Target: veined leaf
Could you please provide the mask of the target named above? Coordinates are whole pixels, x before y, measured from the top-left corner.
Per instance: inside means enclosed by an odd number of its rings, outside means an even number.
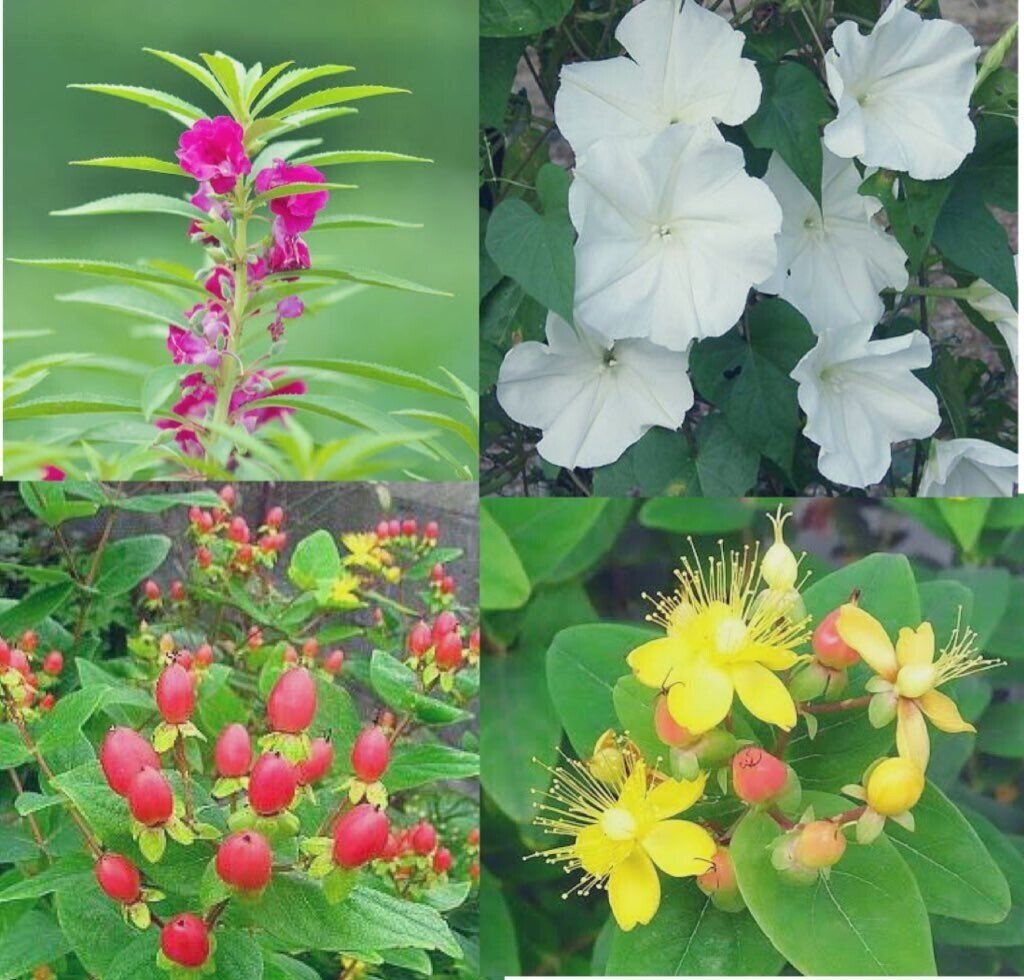
[[[189,289],[201,293],[206,292],[201,285],[174,275],[145,267],[107,261],[80,259],[9,259],[12,263],[64,271],[80,272],[84,274],[170,285]]]
[[[152,157],[144,156],[117,156],[115,157],[103,157],[84,160],[70,161],[69,165],[76,166],[102,167],[132,170],[181,176],[187,176],[178,164]]]
[[[329,280],[349,281],[399,290],[442,296],[451,296],[452,294],[427,287],[417,283],[380,273],[362,271],[317,268],[305,270],[294,270],[284,273],[280,273],[281,277],[296,277],[301,280],[322,278]]]
[[[186,126],[190,126],[199,119],[207,117],[205,112],[195,106],[170,94],[143,87],[113,84],[86,83],[86,84],[72,83],[68,87],[105,94],[142,104],[170,115]]]
[[[254,199],[257,204],[261,204],[279,198],[316,192],[325,190],[356,189],[356,185],[335,183],[294,182],[276,187],[259,194]]]
[[[92,395],[79,395],[73,398],[65,396],[47,396],[22,403],[5,411],[5,421],[16,421],[30,418],[97,413],[115,413],[138,412],[137,402],[108,396]]]
[[[196,220],[206,221],[209,217],[206,213],[185,200],[165,195],[145,193],[115,195],[72,208],[50,211],[52,216],[77,216],[134,213],[164,213]]]
[[[468,425],[441,412],[417,409],[401,409],[390,413],[398,416],[412,418],[422,422],[435,425],[446,429],[456,434],[475,452],[478,448],[478,441],[475,431]]]
[[[409,90],[395,87],[374,85],[359,85],[355,86],[334,87],[309,94],[300,98],[278,114],[286,117],[293,113],[297,113],[306,110],[333,106],[366,98],[390,94],[410,94]]]
[[[348,150],[346,151],[331,151],[299,157],[296,162],[309,164],[319,167],[374,162],[410,162],[433,163],[433,159],[388,151]]]
[[[420,375],[401,369],[369,362],[341,359],[301,358],[287,361],[287,367],[307,367],[329,372],[355,376],[450,398],[458,398],[455,394],[442,386]]]
[[[183,311],[169,300],[150,292],[128,286],[106,286],[57,296],[56,299],[63,302],[77,302],[122,312],[157,322],[187,327],[186,318]]]
[[[173,53],[146,47],[142,49],[147,53],[151,54],[173,65],[192,77],[216,96],[227,108],[231,108],[230,100],[212,73],[201,65],[189,59]]]
[[[423,223],[412,223],[392,219],[352,214],[354,215],[333,215],[318,219],[309,231],[328,230],[346,228],[388,228],[419,229],[423,227]]]
[[[256,106],[255,115],[259,113],[279,97],[299,86],[322,77],[343,74],[353,70],[353,66],[330,64],[307,68],[296,68],[279,77]]]
[[[257,80],[248,87],[246,94],[247,103],[251,105],[254,100],[258,98],[263,91],[284,71],[290,67],[294,62],[289,60],[278,64],[268,69],[259,76]]]

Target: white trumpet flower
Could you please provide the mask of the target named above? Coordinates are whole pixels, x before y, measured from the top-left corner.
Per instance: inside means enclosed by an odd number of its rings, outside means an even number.
[[[1018,455],[992,443],[976,439],[964,438],[946,441],[933,439],[929,457],[923,472],[919,490],[919,496],[948,497],[1007,497],[1013,495],[1018,473]]]

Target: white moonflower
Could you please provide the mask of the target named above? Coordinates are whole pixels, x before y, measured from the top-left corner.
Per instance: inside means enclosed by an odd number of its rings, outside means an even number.
[[[861,488],[882,480],[891,463],[891,444],[902,440],[928,437],[941,423],[936,398],[929,388],[910,372],[929,366],[932,354],[927,336],[919,331],[886,340],[870,340],[872,325],[828,329],[819,335],[816,346],[802,358],[790,375],[798,382],[798,401],[807,416],[805,435],[820,447],[818,468],[830,482]]]
[[[641,339],[608,343],[579,323],[576,329],[554,313],[549,313],[546,325],[547,344],[531,341],[518,344],[507,353],[500,369],[496,398],[508,415],[519,423],[545,431],[536,449],[547,461],[567,468],[600,466],[614,462],[653,425],[678,429],[695,398],[687,374],[688,352],[670,352]]]
[[[753,62],[741,57],[745,35],[731,28],[727,20],[704,8],[695,0],[667,0],[643,0],[621,19],[615,34],[630,56],[570,65],[562,68],[554,113],[560,130],[579,156],[598,139],[607,136],[655,135],[676,122],[697,125],[719,121],[732,125],[742,123],[757,110],[761,96],[761,82]]]
[[[929,457],[923,472],[919,490],[919,496],[948,497],[999,497],[1012,496],[1018,473],[1018,457],[1016,453],[986,441],[965,438],[947,441],[933,440]]]
[[[828,86],[838,106],[838,117],[824,128],[824,140],[829,149],[841,157],[856,157],[867,165],[907,172],[911,177],[924,180],[942,179],[955,171],[975,145],[975,131],[968,114],[979,49],[965,28],[941,19],[923,20],[919,14],[905,9],[905,0],[893,0],[869,34],[862,35],[853,20],[840,23],[833,33],[833,48],[826,53],[825,63]]]
[[[878,293],[888,287],[902,290],[908,283],[905,252],[891,235],[876,223],[873,216],[883,207],[880,201],[857,193],[862,180],[854,162],[837,157],[825,149],[823,153],[822,207],[777,153],[772,155],[764,179],[782,206],[783,222],[778,242],[779,262],[775,274],[758,286],[761,291],[778,295],[804,314],[816,334],[828,328],[879,322],[885,308]]]
[[[1014,368],[1017,371],[1019,317],[1008,297],[998,291],[986,281],[978,279],[969,286],[966,301],[983,319],[994,324],[1007,345]]]
[[[686,350],[692,341],[724,334],[741,316],[750,287],[773,273],[777,259],[775,239],[782,222],[781,208],[764,182],[746,175],[742,151],[716,134],[679,124],[654,137],[608,138],[581,158],[569,194],[570,217],[577,230],[575,304],[580,319],[610,340],[636,335],[673,350]]]

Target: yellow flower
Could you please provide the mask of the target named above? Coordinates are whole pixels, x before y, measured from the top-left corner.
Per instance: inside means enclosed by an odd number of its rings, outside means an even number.
[[[348,533],[340,535],[342,543],[350,553],[343,560],[345,565],[361,567],[375,571],[380,570],[382,550],[379,546],[376,534],[372,532],[366,533]]]
[[[895,709],[897,750],[900,756],[911,761],[923,772],[927,769],[930,747],[925,716],[941,731],[950,733],[974,732],[976,728],[962,718],[955,702],[936,688],[950,681],[1003,664],[1000,660],[988,660],[976,653],[975,642],[977,634],[958,623],[947,645],[936,659],[934,631],[930,623],[924,622],[917,629],[901,628],[894,647],[882,625],[871,615],[856,605],[844,604],[836,623],[837,631],[844,642],[859,653],[876,675],[866,686],[881,706],[890,705]]]
[[[696,876],[708,870],[717,847],[710,834],[696,823],[671,818],[693,805],[703,794],[706,777],[703,773],[693,781],[675,781],[649,769],[630,744],[622,739],[621,766],[599,767],[599,777],[583,762],[566,758],[566,767],[549,768],[553,778],[548,802],[537,805],[542,814],[534,822],[552,834],[572,837],[572,842],[539,853],[550,863],[565,862],[565,872],[582,871],[582,878],[563,898],[574,892],[586,895],[595,888],[606,888],[614,917],[620,928],[627,931],[651,921],[660,903],[660,883],[656,867],[673,877]]]
[[[331,582],[328,597],[331,604],[340,605],[356,605],[360,603],[358,592],[360,581],[356,576],[344,572]]]
[[[871,769],[866,781],[865,794],[867,805],[883,816],[894,816],[907,812],[917,804],[924,790],[925,780],[923,773],[912,761],[901,757],[884,759]]]
[[[792,617],[794,591],[757,590],[762,573],[756,548],[708,559],[706,569],[694,550],[694,562],[684,556],[683,567],[675,572],[679,584],[675,594],[654,599],[655,612],[647,618],[665,628],[667,635],[639,646],[626,659],[640,683],[667,691],[668,710],[674,720],[695,735],[708,731],[724,720],[731,708],[734,692],[755,717],[789,731],[796,723],[795,703],[781,680],[772,672],[789,669],[801,659],[794,650],[809,639],[808,617]],[[784,518],[778,517],[776,527],[779,535]]]

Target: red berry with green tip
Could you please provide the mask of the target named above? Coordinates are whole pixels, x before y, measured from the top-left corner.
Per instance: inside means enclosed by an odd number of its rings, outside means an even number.
[[[166,823],[172,816],[174,802],[172,789],[167,779],[161,771],[155,768],[145,767],[133,779],[128,791],[128,804],[132,814],[138,822],[150,827],[160,826]]]
[[[251,772],[248,793],[250,806],[260,816],[271,816],[286,810],[293,802],[297,788],[297,774],[292,764],[276,753],[262,755],[256,762]]]
[[[269,527],[276,529],[280,527],[284,520],[284,510],[279,506],[275,506],[268,511],[265,518],[265,524]]]
[[[116,901],[126,904],[132,904],[139,900],[141,891],[141,876],[135,865],[127,858],[117,853],[109,852],[102,855],[95,865],[94,870],[96,878],[101,888],[107,896]]]
[[[34,652],[38,645],[38,634],[33,630],[25,630],[20,637],[19,645],[25,652],[30,654]]]
[[[199,666],[204,667],[208,667],[213,663],[214,657],[212,647],[207,642],[199,646],[195,653],[195,663]]]
[[[144,583],[144,591],[146,598],[150,601],[158,601],[161,597],[161,590],[158,584],[154,580],[150,579]]]
[[[221,500],[229,509],[235,505],[237,497],[235,488],[230,485],[225,485],[218,494]]]
[[[390,537],[398,537],[401,533],[401,522],[397,519],[391,519],[388,523],[388,533]]]
[[[150,743],[132,729],[124,727],[114,727],[108,731],[101,746],[99,757],[102,769],[109,785],[119,795],[126,796],[136,775],[145,767],[159,769],[161,764],[159,757]]]
[[[218,737],[215,748],[215,765],[220,776],[227,778],[238,778],[248,774],[252,763],[252,750],[250,736],[245,727],[239,723],[232,723],[225,727]]]
[[[410,838],[410,842],[413,849],[417,854],[424,855],[430,854],[437,845],[437,833],[435,828],[428,822],[422,821],[414,828]]]
[[[439,528],[438,523],[434,521],[430,521],[425,525],[424,532],[424,536],[429,539],[436,541],[439,533]]]
[[[196,559],[198,564],[201,568],[206,569],[210,567],[213,560],[213,556],[210,550],[204,547],[202,547],[196,551]]]
[[[177,602],[181,602],[185,600],[187,595],[184,584],[179,580],[174,580],[170,587],[171,598]]]
[[[361,731],[354,743],[351,755],[352,768],[358,778],[364,782],[369,783],[377,781],[388,768],[391,755],[391,745],[389,739],[380,727],[372,726]]]
[[[310,757],[296,765],[299,785],[312,785],[324,777],[332,768],[334,760],[334,748],[328,739],[321,737],[312,740]]]
[[[243,891],[260,891],[269,883],[272,872],[272,851],[265,837],[256,831],[244,831],[231,834],[221,843],[216,856],[215,865],[218,876],[227,884]]]
[[[183,913],[176,916],[163,926],[160,936],[161,950],[168,959],[181,966],[194,969],[204,965],[210,954],[210,942],[207,925],[199,917],[189,913]]]
[[[425,622],[421,621],[412,628],[408,635],[407,642],[407,648],[409,652],[415,656],[422,656],[433,644],[433,639],[430,627]]]
[[[375,531],[378,540],[382,542],[387,540],[389,536],[389,526],[387,521],[382,520],[377,524]]]
[[[11,662],[11,648],[7,642],[0,638],[0,669],[9,667]]]
[[[312,722],[316,712],[317,702],[316,685],[312,675],[306,668],[299,667],[283,671],[275,684],[267,701],[267,713],[272,729],[277,732],[298,733],[305,731]]]
[[[195,706],[195,690],[193,679],[184,665],[178,660],[164,669],[157,681],[155,694],[157,705],[165,721],[171,724],[182,724],[190,719]],[[191,653],[188,658],[191,663]]]
[[[417,522],[413,519],[405,519],[402,523],[402,534],[407,537],[411,537],[415,535],[417,531]]]
[[[456,630],[458,626],[458,620],[454,613],[446,610],[440,613],[435,620],[433,628],[433,639],[435,643],[439,641],[441,637]]]
[[[369,804],[363,803],[346,812],[338,821],[334,829],[333,857],[336,863],[344,868],[355,868],[379,857],[387,845],[389,833],[389,823],[385,814]]]
[[[480,839],[480,829],[475,827],[470,829],[467,835],[467,841],[471,846],[475,846],[479,845]]]
[[[16,648],[10,651],[10,666],[17,670],[21,675],[27,679],[31,677],[32,673],[31,664],[27,655],[22,649]]]
[[[743,749],[734,756],[732,762],[733,785],[737,796],[745,802],[752,804],[764,802],[778,795],[784,789],[788,775],[787,768],[783,762],[757,746],[750,746]]]

